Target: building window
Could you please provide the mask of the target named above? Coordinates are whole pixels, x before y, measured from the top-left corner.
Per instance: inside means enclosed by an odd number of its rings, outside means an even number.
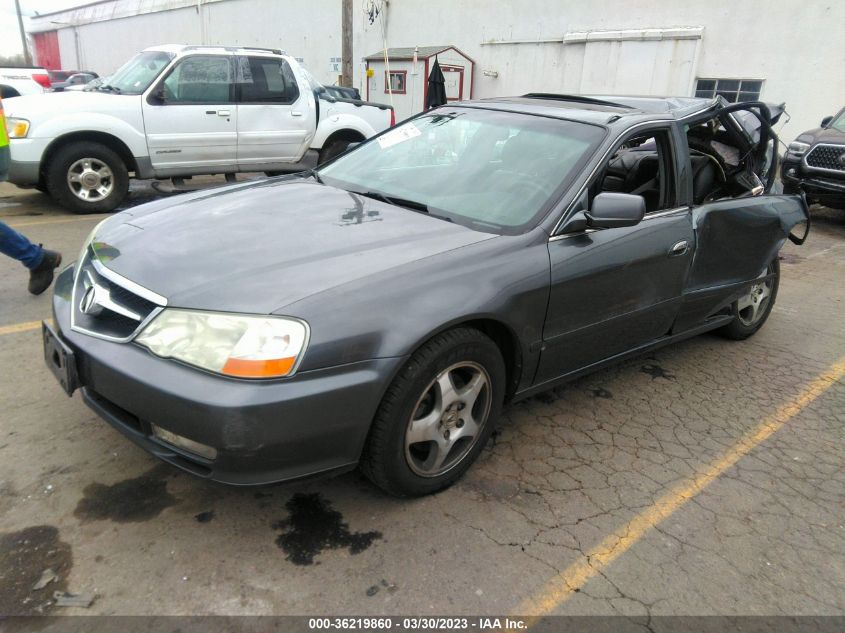
[[[737,102],[758,101],[760,97],[763,81],[756,79],[697,79],[695,95],[697,97],[713,98],[717,95],[720,95],[730,102]]]
[[[391,92],[394,94],[406,94],[406,83],[407,71],[402,70],[400,71],[390,71],[389,74],[385,71],[385,93]]]

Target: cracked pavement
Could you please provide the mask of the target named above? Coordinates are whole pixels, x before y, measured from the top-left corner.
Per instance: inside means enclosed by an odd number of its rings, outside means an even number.
[[[478,462],[456,486],[435,496],[407,502],[385,497],[355,473],[327,480],[241,490],[210,484],[160,464],[101,421],[76,396],[68,400],[42,363],[39,330],[0,335],[0,536],[0,574],[34,584],[56,551],[59,581],[69,592],[97,594],[91,609],[62,608],[67,614],[502,614],[510,612],[637,515],[648,511],[665,492],[699,473],[845,354],[845,213],[816,208],[810,240],[801,248],[788,244],[783,251],[781,288],[770,320],[754,338],[738,343],[707,335],[632,360],[506,408],[497,432]],[[840,380],[610,563],[601,567],[552,611],[559,614],[692,615],[845,615],[845,384]],[[98,219],[66,215],[41,195],[0,184],[0,216],[32,237],[71,256]],[[14,261],[0,259],[0,327],[49,317],[49,299],[25,294],[25,275]],[[48,601],[49,590],[12,595],[0,579],[0,612],[59,613]],[[16,534],[50,534],[37,557],[22,553]],[[142,187],[133,197],[138,202],[150,193]]]

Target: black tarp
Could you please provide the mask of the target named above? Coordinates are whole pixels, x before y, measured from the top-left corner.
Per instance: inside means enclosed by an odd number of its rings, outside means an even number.
[[[428,109],[446,104],[447,100],[445,88],[445,79],[436,56],[435,60],[428,78],[427,93],[425,108]]]

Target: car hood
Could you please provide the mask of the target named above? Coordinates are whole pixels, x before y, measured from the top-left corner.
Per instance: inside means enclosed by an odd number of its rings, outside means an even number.
[[[173,199],[165,207],[158,201],[123,212],[103,224],[93,240],[100,260],[115,272],[167,298],[169,306],[262,314],[269,313],[316,293],[496,236],[301,178],[290,180],[269,180]]]
[[[817,143],[822,143],[845,144],[845,133],[832,128],[816,128],[802,133],[796,140],[812,144]]]
[[[63,91],[22,96],[3,101],[6,117],[22,117],[32,121],[42,117],[46,118],[82,112],[91,112],[104,113],[113,111],[118,112],[130,107],[134,110],[138,108],[139,99],[138,95],[119,95],[111,93],[91,91]]]

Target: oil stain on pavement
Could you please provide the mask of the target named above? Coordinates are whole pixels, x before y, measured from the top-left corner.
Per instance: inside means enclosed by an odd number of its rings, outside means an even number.
[[[54,591],[65,591],[68,574],[72,566],[72,556],[71,547],[59,539],[59,532],[56,527],[48,525],[39,525],[0,535],[0,615],[40,615],[48,613],[53,605],[52,595]],[[39,589],[34,589],[45,572],[56,578]]]
[[[207,523],[215,518],[215,512],[212,510],[208,511],[205,511],[195,515],[194,517],[197,522],[202,523]]]
[[[315,556],[328,549],[348,548],[349,553],[355,555],[369,548],[373,541],[382,537],[381,533],[377,531],[350,533],[348,524],[344,522],[341,513],[333,509],[330,502],[326,500],[318,493],[297,493],[285,504],[290,516],[273,524],[273,529],[284,531],[276,538],[276,544],[285,551],[287,560],[296,565],[310,565],[314,563]]]
[[[173,472],[165,465],[160,465],[151,469],[139,477],[125,480],[112,485],[97,483],[89,484],[84,490],[84,497],[79,501],[73,515],[84,522],[96,520],[110,520],[121,523],[146,521],[155,517],[164,509],[177,503],[177,499],[166,491],[167,476]]]
[[[667,371],[659,365],[655,364],[648,364],[640,368],[641,372],[649,375],[653,380],[658,378],[669,379],[674,379],[675,376]]]

